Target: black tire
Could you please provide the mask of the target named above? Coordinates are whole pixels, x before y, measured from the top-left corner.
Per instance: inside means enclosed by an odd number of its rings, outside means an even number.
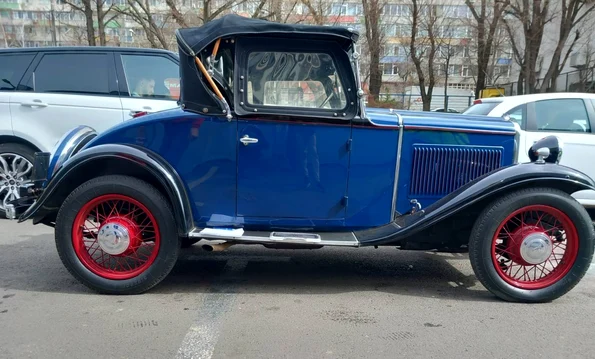
[[[568,292],[582,279],[589,267],[593,258],[595,231],[586,209],[565,192],[551,188],[530,188],[515,191],[496,200],[487,206],[478,217],[471,232],[469,247],[469,255],[472,267],[478,280],[491,292],[498,297],[506,301],[532,303],[552,301],[562,296]],[[574,263],[566,274],[550,285],[539,289],[531,289],[521,288],[510,284],[502,278],[492,261],[492,240],[500,225],[511,214],[518,209],[532,205],[544,205],[552,207],[562,212],[572,221],[578,235],[578,253]]]
[[[170,205],[163,195],[152,186],[141,180],[132,177],[117,175],[97,177],[84,183],[74,190],[66,199],[62,205],[57,216],[55,231],[57,251],[64,265],[73,276],[86,286],[100,293],[109,294],[137,294],[147,291],[162,281],[170,272],[176,263],[180,249],[180,244],[175,222]],[[132,278],[119,280],[109,279],[96,274],[87,268],[79,258],[76,253],[72,243],[72,228],[77,215],[84,205],[93,199],[105,194],[116,194],[131,197],[145,206],[154,217],[159,228],[160,244],[157,256],[152,264],[143,272]]]
[[[13,153],[23,157],[33,165],[35,150],[28,146],[22,144],[16,143],[2,143],[0,146],[0,154]],[[0,207],[0,218],[6,219],[5,211]],[[4,194],[0,194],[0,203],[4,198]]]
[[[185,248],[183,249],[189,248],[193,245],[200,241],[200,238],[182,238],[181,241],[181,248]]]

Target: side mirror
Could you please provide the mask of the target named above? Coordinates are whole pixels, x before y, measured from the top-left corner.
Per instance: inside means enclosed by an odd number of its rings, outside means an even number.
[[[558,137],[554,136],[547,136],[535,142],[528,151],[528,155],[531,161],[531,162],[542,163],[559,163],[561,159],[563,151],[563,143]]]

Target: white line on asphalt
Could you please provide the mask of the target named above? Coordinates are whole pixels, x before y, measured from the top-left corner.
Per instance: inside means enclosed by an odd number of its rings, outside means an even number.
[[[214,283],[213,288],[216,292],[207,294],[202,304],[197,313],[197,317],[185,336],[175,358],[177,359],[210,359],[217,343],[219,337],[223,315],[228,312],[231,308],[236,296],[234,284],[222,284]],[[247,260],[239,259],[232,259],[227,262],[221,276],[217,279],[223,281],[243,272],[248,262]]]

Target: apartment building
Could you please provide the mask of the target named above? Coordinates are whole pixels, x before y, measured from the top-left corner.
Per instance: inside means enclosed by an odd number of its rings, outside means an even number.
[[[424,59],[429,47],[428,38],[430,28],[439,43],[438,52],[434,60],[437,86],[442,86],[448,74],[448,88],[456,92],[474,89],[476,76],[473,17],[463,0],[432,0],[430,5],[421,8],[417,36],[416,48]],[[88,45],[85,17],[83,13],[74,9],[63,0],[0,0],[0,47]],[[383,9],[381,24],[384,31],[383,46],[381,50],[381,63],[383,74],[383,92],[400,93],[417,84],[417,75],[409,56],[412,27],[411,7],[406,0],[389,0]],[[107,23],[105,32],[108,46],[150,46],[144,28],[127,15],[120,14]],[[352,27],[364,32],[365,20],[361,1],[341,0],[332,0],[317,9],[328,24]],[[312,20],[307,7],[299,0],[270,0],[264,8],[259,10],[261,15],[269,13],[284,13],[273,20],[289,21]],[[506,48],[506,41],[500,41],[494,52],[492,64],[489,69],[488,80],[489,85],[509,82],[512,61],[511,49]],[[171,12],[164,0],[150,0],[148,4],[157,26],[170,29],[167,36],[174,48],[173,30],[177,27],[171,18]],[[198,14],[202,10],[203,0],[176,0],[182,14]],[[259,0],[249,0],[233,7],[229,10],[247,16],[254,14],[259,6]],[[106,0],[104,7],[126,5],[126,0]],[[430,11],[437,16],[436,22],[430,27],[427,20]],[[211,9],[216,9],[228,0],[214,0],[211,5]],[[504,39],[506,34],[498,33],[498,39]],[[79,0],[73,0],[76,5]]]

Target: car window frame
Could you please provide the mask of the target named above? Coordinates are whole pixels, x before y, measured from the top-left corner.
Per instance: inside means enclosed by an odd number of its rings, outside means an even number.
[[[178,101],[175,99],[158,98],[140,97],[135,97],[131,96],[127,83],[126,73],[123,64],[122,55],[144,56],[157,57],[161,57],[171,61],[177,66],[179,74],[179,59],[172,55],[167,53],[157,53],[138,51],[118,51],[114,53],[115,69],[117,74],[119,95],[121,98],[132,99],[156,101]]]
[[[284,38],[271,37],[264,39],[255,39],[248,37],[239,37],[236,41],[236,47],[234,89],[234,112],[239,117],[261,116],[266,115],[274,119],[279,116],[286,119],[296,117],[325,122],[348,122],[354,119],[358,110],[357,85],[349,57],[336,41],[313,39],[306,43],[288,41]],[[246,100],[248,85],[244,79],[248,79],[248,70],[247,66],[249,55],[253,52],[311,52],[328,54],[332,59],[345,92],[346,104],[344,109],[326,109],[302,107],[270,106],[248,104]]]
[[[33,55],[27,66],[24,70],[21,75],[16,81],[16,86],[14,83],[15,89],[5,90],[0,89],[0,92],[15,92],[19,91],[19,89],[24,77],[26,76],[29,70],[35,62],[38,55],[38,51],[16,51],[12,52],[4,52],[0,54],[0,56],[14,56]]]
[[[22,78],[16,91],[43,95],[64,95],[81,96],[104,97],[119,97],[117,86],[113,52],[92,49],[94,50],[75,51],[77,50],[49,51],[38,51],[36,58],[31,63],[25,74]],[[58,55],[64,55],[101,54],[106,55],[106,59],[108,71],[108,94],[69,93],[56,92],[52,93],[36,92],[33,88],[26,86],[32,79],[33,74],[45,55]]]
[[[515,111],[520,108],[522,109],[522,113],[523,119],[520,125],[521,130],[527,130],[528,116],[527,105],[528,104],[525,103],[515,106],[508,110],[504,112],[503,117],[511,115],[510,114],[510,113]],[[517,122],[512,120],[511,120],[513,122]]]
[[[526,103],[527,109],[527,132],[544,133],[554,133],[558,132],[566,134],[580,134],[584,135],[586,134],[593,135],[595,132],[595,111],[592,106],[591,101],[587,101],[585,98],[576,96],[578,97],[570,97],[556,98],[542,99]],[[587,116],[587,120],[590,126],[590,131],[588,132],[569,131],[559,130],[546,130],[537,128],[537,121],[535,107],[538,102],[551,101],[556,101],[559,100],[579,100],[583,103]]]

